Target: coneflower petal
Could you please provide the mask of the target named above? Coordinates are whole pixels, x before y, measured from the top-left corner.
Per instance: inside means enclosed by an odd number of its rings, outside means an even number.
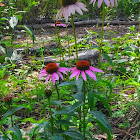
[[[63,6],[58,12],[56,16],[56,19],[58,19],[62,17],[63,13]]]
[[[59,80],[59,77],[57,73],[53,73],[52,76],[54,76],[56,80]]]
[[[55,86],[55,78],[53,74],[52,77],[52,82]]]
[[[109,8],[110,4],[109,0],[104,0],[105,3]]]
[[[72,15],[76,14],[75,13],[75,10],[72,4],[70,7],[69,5],[69,9]]]
[[[59,72],[57,72],[60,76],[62,80],[64,80],[63,75]]]
[[[69,71],[69,69],[64,67],[59,67],[58,70]]]
[[[78,70],[74,72],[70,75],[69,79],[73,78],[75,76],[79,73],[79,70]]]
[[[81,74],[84,80],[87,81],[87,79],[84,71],[81,71]]]
[[[78,73],[77,72],[76,80],[80,79],[79,78],[80,72],[80,69]]]
[[[45,73],[46,71],[46,69],[43,69],[39,72],[41,73]]]
[[[48,74],[46,78],[46,81],[47,83],[50,77],[50,74]]]
[[[99,69],[95,68],[91,66],[90,65],[89,70],[92,70],[94,72],[99,72],[103,73],[103,71]]]
[[[114,0],[110,0],[111,2],[111,6],[114,7]]]
[[[79,8],[75,3],[74,7],[77,12],[81,15],[83,15],[83,13],[81,9],[80,10],[80,6]]]
[[[85,70],[86,73],[92,78],[96,81],[97,79],[94,73],[89,70]]]
[[[47,74],[47,72],[43,72],[45,73],[41,73],[39,76],[39,79],[45,75]]]
[[[63,15],[66,21],[67,23],[68,21],[68,10],[66,6],[64,9]]]
[[[67,73],[66,72],[62,70],[58,70],[58,72],[61,72],[67,75]]]
[[[88,11],[88,8],[87,10],[86,5],[81,2],[76,2],[76,5],[79,7],[84,11]]]
[[[91,4],[92,2],[94,7],[96,0],[91,0],[90,3]]]
[[[99,9],[101,5],[103,1],[104,0],[98,0],[98,7]]]

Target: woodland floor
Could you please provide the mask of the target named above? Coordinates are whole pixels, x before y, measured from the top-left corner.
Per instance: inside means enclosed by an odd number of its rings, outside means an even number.
[[[111,124],[113,129],[113,133],[115,134],[116,138],[113,139],[116,140],[135,140],[136,129],[134,128],[133,127],[137,121],[140,117],[140,115],[137,114],[136,115],[134,110],[133,110],[125,115],[129,121],[130,119],[131,125],[129,128],[123,129],[118,127],[118,123],[119,123],[123,122],[124,118],[109,118],[109,120]],[[110,41],[108,42],[112,43],[112,38],[123,37],[126,33],[130,33],[129,27],[131,27],[132,26],[120,25],[112,26],[114,25],[104,26],[104,41]],[[38,43],[41,39],[46,40],[48,40],[52,38],[55,34],[55,28],[44,28],[40,29],[34,30],[36,39],[35,43]],[[87,35],[89,30],[90,30],[93,32],[97,32],[99,35],[100,38],[101,29],[101,25],[100,27],[89,25],[87,26],[82,26],[76,27],[76,35],[78,39],[83,38]],[[29,44],[33,42],[32,41],[29,36],[28,38],[27,35],[27,34],[22,32],[18,32],[16,36],[17,37],[14,42],[16,44],[24,44],[19,47],[24,48],[25,48],[27,41],[27,37]],[[107,138],[105,134],[103,133],[104,134],[94,135],[94,138],[96,138],[99,140],[107,140]],[[66,36],[66,29],[64,28],[60,28],[60,36],[62,37]],[[73,35],[73,32],[71,27],[68,27],[68,31],[69,35]],[[96,38],[96,36],[92,35],[93,39],[93,44],[97,45]],[[136,91],[131,90],[133,91],[126,91],[126,94],[132,94]],[[135,33],[139,32],[138,31],[139,25],[135,26]],[[28,122],[25,126],[25,129],[29,129],[27,128],[31,126],[30,122],[28,125]],[[51,47],[52,41],[50,45],[50,43],[46,43],[46,45]],[[38,45],[34,46],[35,47],[39,47],[39,43]],[[40,115],[38,114],[36,114],[36,117]],[[34,47],[29,45],[29,47]],[[95,130],[90,130],[93,131]]]

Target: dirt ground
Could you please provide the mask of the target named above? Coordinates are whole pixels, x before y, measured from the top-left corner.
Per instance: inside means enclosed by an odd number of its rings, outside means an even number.
[[[128,29],[132,26],[120,25],[109,25],[104,27],[104,39],[110,41],[111,41],[112,38],[121,37],[123,37],[125,34],[130,33],[130,29]],[[98,33],[98,35],[97,37],[100,37],[101,33],[101,31],[102,27],[100,26],[90,25],[86,25],[88,26],[76,26],[76,35],[77,39],[84,38],[89,32],[90,31]],[[34,31],[36,39],[35,43],[39,43],[39,42],[41,39],[46,40],[51,40],[51,39],[55,34],[56,36],[55,28],[51,27],[50,28],[46,28],[36,29]],[[17,37],[14,42],[15,44],[24,43],[26,44],[27,42],[27,34],[22,32],[18,32],[20,33],[17,33]],[[66,28],[62,28],[64,27],[60,28],[59,27],[60,36],[62,37],[66,37],[67,33]],[[69,35],[73,35],[73,32],[72,27],[68,27],[68,33]],[[137,25],[135,25],[135,31],[133,32],[137,33],[139,29],[139,26]],[[96,40],[96,36],[97,35],[92,34],[93,40]],[[28,36],[28,42],[32,43],[32,41]]]

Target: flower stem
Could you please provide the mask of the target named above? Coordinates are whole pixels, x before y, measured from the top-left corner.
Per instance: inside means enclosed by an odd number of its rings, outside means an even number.
[[[99,45],[100,49],[99,47],[99,54],[98,67],[98,69],[100,65],[100,61],[102,53],[102,45],[104,32],[104,28],[103,30],[104,26],[105,14],[105,5],[103,1],[103,9],[102,14],[103,12],[102,21],[102,26],[101,35],[101,39]]]
[[[60,95],[58,89],[57,84],[55,84],[56,89],[58,98],[56,99],[60,100]]]
[[[59,101],[60,99],[60,95],[58,89],[57,84],[55,84],[56,89],[58,98]],[[58,119],[61,120],[61,116],[60,114]],[[62,130],[62,126],[60,124],[60,130]],[[59,105],[58,110],[60,110],[60,106]]]
[[[79,127],[79,131],[81,131],[82,122],[81,117],[81,106],[79,109],[79,122],[80,120]]]
[[[10,116],[11,120],[12,128],[14,125],[12,115]],[[9,110],[11,110],[11,107],[9,103],[8,107],[9,105]]]
[[[50,97],[48,98],[49,110],[50,116],[51,128],[51,133],[53,136],[53,120],[51,108]]]
[[[75,28],[73,16],[71,13],[71,19],[73,31],[73,33],[75,45],[76,58],[76,61],[78,61],[78,55],[77,46],[76,37]]]
[[[56,24],[55,28],[58,40],[60,52],[61,53],[60,58],[60,62],[61,60],[61,56],[63,61],[64,61],[64,57],[62,47],[60,38],[59,33],[59,29]]]
[[[85,85],[85,81],[83,79],[83,90],[84,98],[83,103],[84,101],[83,108],[83,134],[85,138],[85,132],[86,128],[85,119],[86,115],[85,108],[85,102],[86,96],[86,92],[85,87],[86,89]]]
[[[10,140],[10,139],[7,135],[5,131],[3,130],[2,125],[0,125],[0,129],[4,136],[6,138]]]

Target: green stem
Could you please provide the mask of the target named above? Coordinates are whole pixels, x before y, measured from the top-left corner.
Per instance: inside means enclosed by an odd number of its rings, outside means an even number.
[[[78,61],[78,55],[77,46],[76,37],[75,28],[73,16],[71,13],[71,19],[73,31],[73,33],[75,45],[76,58],[76,61]]]
[[[82,124],[81,115],[81,106],[79,109],[79,120],[80,122],[79,127],[79,131],[81,131]]]
[[[69,52],[69,56],[70,58],[71,51],[71,47],[69,46],[70,42],[69,44],[68,32],[67,23],[66,24],[66,29],[68,42]]]
[[[56,89],[58,98],[59,101],[60,99],[60,95],[58,89],[57,84],[55,84]]]
[[[51,119],[50,117],[51,127],[51,133],[53,136],[53,120],[51,108],[50,97],[48,98],[49,110],[50,115]]]
[[[59,101],[60,99],[60,95],[58,89],[57,84],[55,84],[56,89],[58,98]],[[61,120],[61,116],[60,114],[58,119]],[[60,124],[60,130],[62,130],[62,126]],[[60,110],[60,106],[59,105],[58,110]]]
[[[12,115],[10,116],[11,120],[12,128],[14,125],[14,124],[13,120]],[[9,110],[11,110],[11,107],[9,103]]]
[[[64,59],[62,47],[60,38],[59,33],[59,27],[58,29],[57,25],[55,25],[55,28],[58,40],[60,52],[61,53],[60,58],[60,62],[61,60],[61,56],[63,61],[64,61]]]
[[[83,89],[84,99],[83,103],[84,101],[83,108],[83,134],[85,138],[85,134],[86,126],[85,121],[86,113],[85,108],[86,110],[85,106],[86,92],[85,87],[86,89],[85,85],[85,81],[83,79]]]
[[[11,47],[13,51],[13,41],[14,37],[13,30],[12,28],[11,37]]]
[[[1,125],[0,124],[0,129],[6,139],[7,138],[10,140],[10,139],[7,135],[3,129]]]
[[[40,45],[41,47],[41,56],[43,64],[44,66],[44,60],[43,51],[42,44]]]
[[[103,41],[104,29],[103,30],[104,26],[105,14],[105,5],[103,1],[103,10],[102,23],[102,27],[101,34],[101,38],[99,46],[100,47],[99,50],[99,54],[98,67],[98,69],[100,65],[100,61],[102,53],[102,45]]]

